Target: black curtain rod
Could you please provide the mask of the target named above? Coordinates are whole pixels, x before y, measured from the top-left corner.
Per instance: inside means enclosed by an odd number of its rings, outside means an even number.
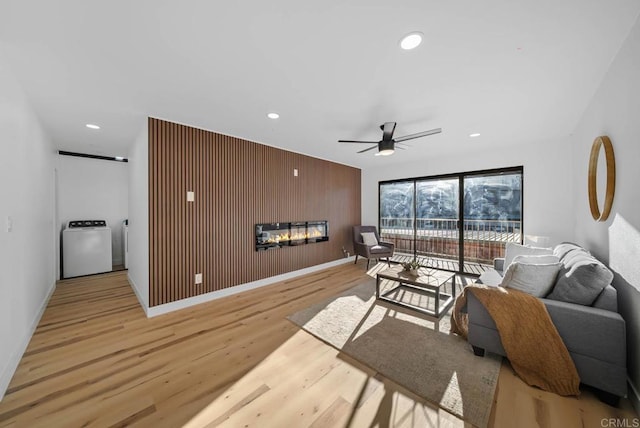
[[[121,162],[128,162],[128,158],[121,158],[106,156],[97,155],[81,153],[58,150],[58,154],[60,155],[80,157],[87,158],[103,160]]]

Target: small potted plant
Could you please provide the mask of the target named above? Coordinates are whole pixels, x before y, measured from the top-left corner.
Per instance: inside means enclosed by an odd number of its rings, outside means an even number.
[[[413,261],[402,263],[404,270],[405,271],[410,275],[417,276],[420,265],[416,259],[411,260]]]

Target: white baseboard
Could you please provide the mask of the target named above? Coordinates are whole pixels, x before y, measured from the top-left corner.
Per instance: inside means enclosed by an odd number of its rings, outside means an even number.
[[[322,264],[263,279],[243,284],[177,301],[148,308],[146,312],[148,317],[153,317],[210,301],[272,284],[281,281],[347,263],[353,261],[355,257],[348,257]]]
[[[0,374],[0,401],[2,401],[12,378],[21,360],[23,355],[26,350],[44,312],[52,295],[56,288],[56,282],[54,280],[48,291],[46,296],[36,314],[28,330],[21,340],[17,348],[12,354],[8,362]]]
[[[147,304],[139,293],[138,289],[135,283],[129,273],[128,271],[127,273],[127,278],[139,302],[147,317],[149,317],[148,309]]]
[[[635,386],[631,380],[632,379],[628,379],[629,389],[629,391],[628,398],[631,403],[638,414],[640,414],[640,394]]]

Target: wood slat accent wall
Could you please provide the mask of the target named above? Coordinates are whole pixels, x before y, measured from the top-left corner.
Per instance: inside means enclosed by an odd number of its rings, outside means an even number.
[[[343,258],[343,247],[352,252],[351,227],[361,222],[361,170],[354,168],[216,133],[156,119],[149,117],[149,148],[150,306],[155,306]],[[259,223],[328,220],[330,241],[267,251],[255,252],[254,224]],[[203,273],[203,284],[195,285],[195,273]],[[187,202],[187,191],[195,191],[195,202]],[[299,177],[294,177],[293,168],[299,169]]]

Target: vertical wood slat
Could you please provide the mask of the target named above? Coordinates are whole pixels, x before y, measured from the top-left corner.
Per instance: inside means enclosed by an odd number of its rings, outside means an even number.
[[[149,195],[150,305],[154,306],[339,259],[343,256],[342,248],[351,248],[351,226],[360,224],[361,174],[358,169],[207,131],[156,119],[149,118]],[[330,240],[326,242],[268,251],[255,252],[254,227],[256,223],[305,221],[328,220]],[[186,202],[186,191],[195,191],[195,202]],[[195,286],[195,273],[203,273],[203,284]],[[299,176],[293,177],[293,168],[298,168]]]

